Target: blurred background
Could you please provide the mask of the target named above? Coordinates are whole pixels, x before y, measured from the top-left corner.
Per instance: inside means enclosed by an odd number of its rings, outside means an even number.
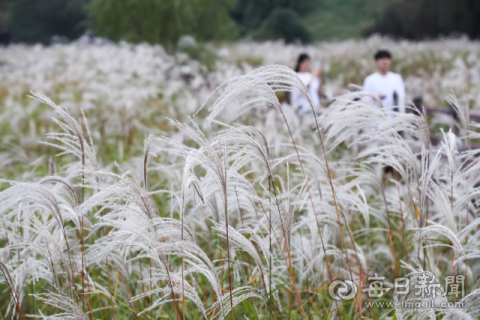
[[[268,0],[105,0],[0,0],[0,41],[4,44],[11,42],[38,43],[48,44],[53,41],[66,41],[73,40],[86,33],[116,41],[123,40],[133,43],[145,42],[164,45],[168,50],[174,48],[182,35],[191,35],[198,41],[222,41],[284,39],[288,43],[310,43],[362,38],[376,33],[393,37],[415,40],[431,39],[441,36],[465,35],[472,39],[480,37],[480,1],[473,0]]]

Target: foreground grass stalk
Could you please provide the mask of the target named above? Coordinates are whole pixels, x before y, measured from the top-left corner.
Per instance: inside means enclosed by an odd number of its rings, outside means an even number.
[[[335,193],[332,180],[329,166],[324,146],[323,138],[322,138],[320,129],[313,105],[310,103],[318,134],[320,140],[323,153],[329,181],[336,210],[338,221],[346,256],[347,264],[349,269],[351,280],[354,281],[353,274],[351,270],[347,248],[342,229],[342,225],[339,212]],[[361,306],[358,302],[357,296],[355,299],[359,307],[360,319],[362,319]],[[353,239],[350,240],[353,241]],[[296,145],[295,148],[296,150]]]
[[[396,170],[395,172],[397,184],[398,195],[399,201],[399,205],[401,217],[402,224],[403,238],[404,245],[405,249],[407,263],[409,261],[408,250],[407,241],[405,224],[401,197],[400,188],[398,185],[398,173]]]
[[[269,208],[269,214],[268,218],[269,224],[269,249],[270,253],[269,262],[269,295],[270,305],[273,305],[273,301],[272,282],[272,235],[272,231],[271,208]],[[271,194],[271,178],[269,178],[268,181],[269,190],[269,194]],[[271,207],[271,199],[269,196],[269,203]]]
[[[150,265],[149,264],[150,281],[150,290],[152,293],[153,288],[152,277],[152,262],[150,257],[149,261]],[[150,294],[150,303],[152,306],[153,302],[153,294]],[[151,319],[153,320],[153,311],[152,309],[150,313],[151,315]]]
[[[454,280],[453,284],[455,284],[455,266],[454,262],[455,258],[455,253],[454,244],[452,240],[451,244],[452,248],[451,258],[452,266],[452,275]],[[453,195],[453,169],[451,172],[451,196],[450,194],[451,210],[453,216],[453,200],[454,202]],[[456,295],[454,295],[454,304],[456,301]],[[468,215],[468,210],[467,213]]]
[[[152,136],[149,136],[144,143],[144,156],[143,167],[144,189],[145,193],[148,193],[147,176],[147,169],[148,157],[151,145],[153,141]],[[179,311],[177,307],[172,281],[170,275],[169,267],[166,265],[165,261],[162,260],[167,273],[168,283],[173,301],[175,313],[177,320],[181,320],[180,319]],[[155,239],[160,242],[157,235],[157,230],[155,226],[152,222],[154,217],[149,208],[148,201],[142,195],[142,200],[146,209],[149,221],[152,225],[152,229],[154,233]],[[152,278],[153,280],[152,271],[152,260],[153,259],[149,258],[150,287],[150,291],[153,291],[153,287]],[[150,303],[153,304],[153,293],[150,296]],[[183,263],[182,265],[182,287],[183,285]],[[153,309],[150,313],[152,320],[153,318]],[[182,234],[183,232],[183,221],[182,223]],[[184,296],[182,291],[182,300]],[[185,307],[184,312],[185,314]]]
[[[116,272],[117,270],[117,275],[119,275],[122,280],[123,283],[126,289],[128,295],[131,300],[133,297],[129,289],[128,288],[127,284],[121,272],[120,272],[117,267]],[[136,305],[135,301],[132,301],[134,307],[137,313],[137,315],[139,311]]]
[[[399,274],[399,266],[397,262],[393,241],[393,236],[391,224],[391,220],[386,197],[384,188],[382,183],[381,187],[381,191],[383,199],[385,204],[385,208],[387,215],[388,224],[389,230],[389,236],[390,246],[395,266],[395,274],[397,278]]]
[[[85,175],[85,149],[83,136],[81,132],[77,132],[77,137],[79,141],[81,152],[81,197],[80,204],[84,204],[85,189],[84,191]],[[85,300],[85,282],[84,284],[86,273],[85,252],[84,245],[84,241],[85,237],[84,232],[84,216],[82,213],[81,218],[81,234],[82,268],[82,276],[81,280],[82,284],[83,302],[83,308],[85,313],[85,303],[84,298]],[[83,126],[81,129],[83,130]]]
[[[330,281],[333,281],[333,279],[328,261],[325,247],[322,235],[320,230],[320,226],[315,208],[314,204],[313,199],[306,174],[295,142],[289,125],[283,110],[280,105],[280,111],[286,124],[290,137],[294,146],[297,157],[302,171],[309,195],[312,207],[316,220],[323,249],[328,272],[329,272]],[[340,314],[338,306],[338,303],[335,299],[335,303],[337,308],[338,314]],[[347,255],[347,262],[348,260],[348,253]],[[337,213],[338,215],[338,208]],[[343,238],[343,232],[342,235]],[[353,276],[352,279],[353,282]],[[323,142],[322,145],[323,147]],[[335,199],[335,194],[334,197]],[[350,265],[349,268],[350,270]]]
[[[281,253],[283,258],[286,265],[289,270],[290,271],[290,264],[286,257],[279,239],[274,230],[272,228],[272,232],[277,242],[277,244]],[[298,294],[298,290],[296,290],[295,281],[294,276],[292,279],[295,290],[297,297],[297,302],[299,298]],[[260,202],[260,205],[265,216],[266,217],[268,218],[269,216],[266,211],[262,204]],[[294,275],[290,272],[290,275],[292,276]]]
[[[115,320],[114,302],[112,294],[111,295],[112,291],[110,277],[109,265],[108,260],[108,255],[106,258],[106,266],[107,270],[108,282],[110,294],[111,306],[112,316],[114,320]]]
[[[23,314],[23,312],[20,303],[19,296],[16,291],[11,277],[7,267],[4,263],[0,261],[0,270],[3,274],[7,284],[11,292],[11,294],[14,300],[19,315],[22,320],[24,319]]]
[[[270,178],[272,183],[275,200],[275,202],[278,212],[281,224],[287,253],[288,259],[288,264],[287,266],[289,267],[293,285],[296,293],[297,299],[297,303],[299,304],[300,314],[301,318],[305,316],[305,312],[303,310],[303,305],[300,298],[296,285],[296,283],[294,275],[293,265],[291,261],[290,251],[286,233],[281,212],[279,205],[279,201],[277,197],[273,180],[273,178],[270,174],[269,178]]]
[[[227,191],[227,187],[225,182],[224,186],[225,204],[224,203],[225,217],[226,236],[227,244],[227,257],[228,267],[229,289],[231,309],[232,320],[234,319],[233,301],[232,286],[231,271],[230,254],[229,235],[228,231],[229,227],[228,220],[228,212]],[[227,174],[227,167],[225,167],[225,178]]]

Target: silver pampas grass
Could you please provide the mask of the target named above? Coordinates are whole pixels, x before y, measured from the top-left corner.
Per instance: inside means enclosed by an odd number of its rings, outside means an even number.
[[[478,151],[469,148],[478,137],[478,124],[471,122],[468,105],[451,95],[446,100],[458,113],[457,130],[441,132],[440,144],[431,144],[432,126],[425,112],[406,105],[406,111],[387,115],[377,98],[358,87],[337,97],[318,118],[313,107],[311,116],[301,121],[289,105],[279,100],[280,92],[295,92],[309,98],[305,86],[289,67],[271,64],[245,73],[239,69],[207,74],[194,63],[187,65],[192,79],[187,89],[177,63],[185,63],[183,56],[169,57],[160,47],[124,45],[123,49],[104,42],[104,49],[119,54],[132,65],[138,56],[155,61],[155,72],[141,61],[117,82],[118,92],[111,96],[101,82],[83,86],[80,108],[70,103],[55,103],[44,94],[32,93],[33,108],[48,108],[52,120],[41,120],[60,132],[48,133],[43,148],[60,151],[56,157],[50,157],[47,172],[40,177],[24,173],[16,179],[4,177],[0,194],[0,285],[5,317],[52,319],[138,318],[223,319],[251,317],[279,319],[368,318],[393,317],[400,319],[477,319],[480,315],[478,283],[480,251],[479,179]],[[365,292],[373,274],[385,274],[387,286],[398,276],[408,277],[412,291],[425,273],[433,278],[437,297],[428,305],[408,309],[405,304],[432,300],[387,292],[386,297],[398,305],[383,308],[365,304],[376,300]],[[451,298],[441,285],[443,276],[464,275],[464,296]],[[328,287],[336,281],[347,281],[358,290],[351,300],[337,300]],[[118,71],[117,63],[104,61],[103,67],[92,70],[92,80]],[[337,48],[326,45],[325,51],[333,57],[354,48],[363,48],[361,43],[346,43]],[[158,108],[168,105],[170,119],[154,120]],[[158,70],[164,96],[159,104],[155,87]],[[128,91],[123,81],[131,81],[141,77],[143,83]],[[64,77],[73,82],[79,79],[73,66]],[[101,101],[106,109],[96,114],[92,101]],[[11,155],[0,154],[7,167],[12,170]],[[134,108],[139,100],[145,105],[146,115]],[[142,146],[134,136],[148,132]],[[277,48],[278,44],[258,44],[263,48]],[[29,126],[33,137],[36,131],[35,122]],[[441,305],[450,302],[460,303],[453,307]],[[46,84],[41,90],[53,95]],[[218,88],[212,92],[206,88],[212,84]]]

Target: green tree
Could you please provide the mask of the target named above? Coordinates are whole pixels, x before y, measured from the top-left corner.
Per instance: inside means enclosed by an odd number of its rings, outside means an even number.
[[[242,28],[242,33],[247,34],[261,27],[265,20],[272,14],[274,10],[281,8],[287,8],[292,10],[298,14],[303,15],[316,6],[318,1],[312,0],[238,0],[235,6],[231,11],[231,16]]]
[[[101,0],[92,0],[88,7],[89,19],[89,25],[98,36],[105,36],[115,41],[122,40],[136,43],[145,41],[151,43],[161,43],[171,48],[182,35],[191,35],[200,41],[211,40],[227,40],[235,37],[235,25],[228,14],[234,0]]]
[[[465,34],[473,38],[480,38],[480,1],[476,0],[403,0],[392,4],[386,11],[382,18],[378,20],[374,27],[368,33],[377,32],[403,38],[416,39],[420,39],[460,33]]]
[[[288,8],[278,8],[273,11],[264,21],[259,29],[253,33],[254,38],[261,39],[283,39],[288,43],[294,42],[298,40],[304,43],[310,42],[310,35],[301,22],[296,12]]]
[[[81,35],[85,29],[84,20],[86,16],[84,6],[89,0],[15,0],[9,2],[8,7],[8,27],[12,41],[17,42],[38,43],[36,42],[49,43],[53,35],[57,35],[66,37],[70,39],[74,39]]]

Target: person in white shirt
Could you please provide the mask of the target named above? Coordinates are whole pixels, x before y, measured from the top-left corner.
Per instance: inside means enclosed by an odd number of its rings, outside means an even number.
[[[391,63],[391,55],[389,51],[384,50],[380,50],[374,55],[377,71],[366,78],[363,84],[364,90],[378,96],[387,112],[387,116],[392,117],[392,111],[405,112],[405,87],[401,75],[389,71]]]
[[[310,70],[310,58],[308,54],[304,53],[299,55],[296,66],[295,70],[298,76],[307,88],[311,102],[317,115],[320,111],[321,103],[320,99],[321,93],[321,69],[319,65],[314,71],[313,74],[309,72]],[[291,92],[291,103],[297,110],[298,114],[301,116],[309,114],[312,114],[312,110],[308,101],[305,97],[295,92]]]

